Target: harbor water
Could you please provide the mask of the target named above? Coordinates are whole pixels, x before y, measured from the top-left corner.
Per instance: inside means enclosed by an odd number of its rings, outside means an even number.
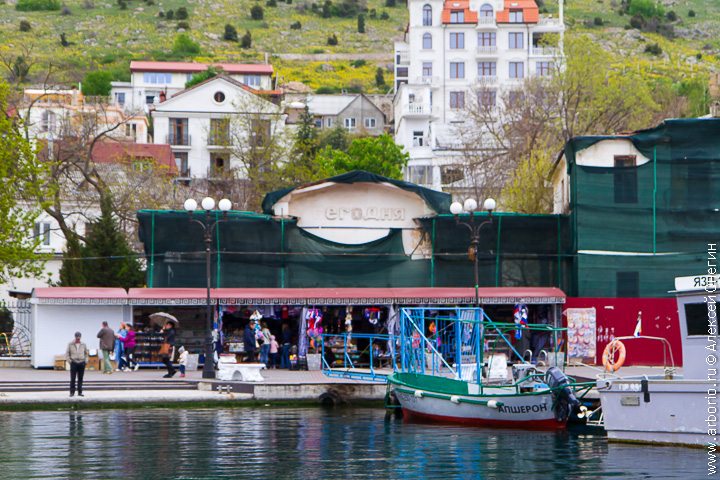
[[[0,412],[0,479],[70,478],[77,479],[180,479],[221,478],[285,479],[397,479],[420,478],[449,480],[455,478],[490,479],[643,479],[647,478],[678,479],[702,478],[707,475],[707,451],[699,449],[608,444],[606,437],[573,432],[533,432],[405,423],[394,419],[387,420],[381,408],[353,408],[330,410],[307,408],[261,408],[101,410],[73,411]]]

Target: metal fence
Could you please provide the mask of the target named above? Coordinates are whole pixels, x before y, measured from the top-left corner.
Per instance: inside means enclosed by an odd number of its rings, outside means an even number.
[[[31,305],[29,300],[15,300],[8,302],[0,302],[0,356],[21,357],[29,357],[31,353]]]

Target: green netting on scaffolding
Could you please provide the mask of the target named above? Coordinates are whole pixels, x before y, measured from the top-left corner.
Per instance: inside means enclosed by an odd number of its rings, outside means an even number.
[[[578,255],[576,265],[577,291],[568,293],[584,296],[668,296],[675,276],[694,275],[707,271],[707,244],[720,240],[720,119],[667,120],[656,128],[621,137],[581,137],[569,142],[565,151],[571,182],[571,219],[574,247]],[[576,158],[581,151],[602,140],[629,139],[644,157],[617,156],[607,160],[614,166],[600,167],[577,165]]]
[[[358,245],[345,245],[326,240],[299,228],[293,219],[283,219],[251,213],[232,212],[213,234],[211,277],[213,287],[375,287],[474,286],[473,265],[467,255],[469,232],[448,215],[419,219],[420,235],[415,234],[411,251],[406,251],[401,230],[392,230],[382,239]],[[498,214],[491,227],[482,231],[480,250],[480,285],[485,286],[557,286],[567,290],[571,280],[571,259],[567,216],[541,215],[537,216]],[[190,222],[185,212],[143,210],[138,213],[140,236],[148,256],[147,284],[151,287],[204,287],[206,262],[202,227]]]

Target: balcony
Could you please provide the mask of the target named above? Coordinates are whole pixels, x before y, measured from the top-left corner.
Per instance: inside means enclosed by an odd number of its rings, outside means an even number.
[[[220,150],[232,148],[232,140],[229,134],[217,133],[219,134],[212,134],[208,136],[208,141],[207,145],[208,149]]]
[[[400,65],[410,65],[410,56],[408,52],[396,52],[396,56],[397,64]]]
[[[560,50],[556,47],[532,47],[532,56],[556,57],[560,55]]]
[[[431,108],[427,105],[419,103],[409,103],[404,106],[403,111],[404,115],[412,115],[423,116],[431,114]]]
[[[498,52],[497,46],[478,46],[476,52],[477,56],[496,56]]]
[[[482,75],[477,77],[477,84],[480,86],[493,86],[497,85],[498,81],[498,77],[495,75]]]
[[[477,21],[478,26],[496,26],[495,15],[490,15],[492,16],[479,16],[478,19],[478,23]]]
[[[181,135],[177,135],[173,133],[166,136],[166,141],[165,143],[170,145],[174,147],[183,146],[188,147],[192,145],[191,138],[190,134]]]
[[[191,177],[191,170],[189,167],[185,166],[186,167],[181,167],[179,171],[178,172],[177,178],[180,179],[190,179]]]
[[[564,29],[564,25],[560,21],[559,19],[551,16],[547,16],[541,15],[537,24],[537,27],[548,27],[542,29],[547,30],[555,29],[559,30]]]
[[[414,84],[427,85],[429,85],[438,84],[440,81],[439,77],[435,76],[420,76],[414,78]]]

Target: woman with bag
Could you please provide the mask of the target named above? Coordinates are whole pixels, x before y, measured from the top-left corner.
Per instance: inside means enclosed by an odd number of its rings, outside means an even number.
[[[162,345],[161,343],[159,354],[163,363],[164,363],[167,369],[167,374],[162,377],[164,378],[170,378],[174,376],[176,372],[175,368],[173,367],[172,360],[174,357],[174,351],[176,331],[172,322],[166,322],[163,328],[163,335],[164,339]]]
[[[269,355],[271,338],[271,334],[265,322],[261,322],[261,331],[257,338],[260,345],[260,363],[264,363],[267,367],[269,359]]]

